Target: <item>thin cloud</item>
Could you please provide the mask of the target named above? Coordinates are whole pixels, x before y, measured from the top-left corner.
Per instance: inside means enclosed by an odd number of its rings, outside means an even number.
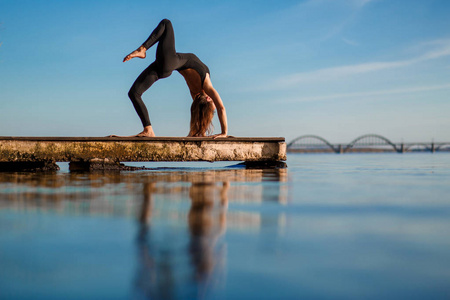
[[[289,75],[276,80],[274,84],[271,88],[274,89],[283,89],[296,86],[296,85],[304,83],[310,83],[320,81],[330,81],[339,79],[350,76],[363,74],[378,71],[410,66],[425,61],[432,60],[447,56],[450,56],[450,41],[447,41],[447,43],[443,45],[438,49],[427,52],[412,59],[387,62],[374,62],[355,65],[351,65],[327,68],[325,68],[309,72],[303,72]]]
[[[338,0],[340,1],[332,0],[307,0],[289,8],[283,12],[282,18],[283,20],[292,19],[304,19],[316,14],[320,14],[324,11],[327,11],[331,9],[330,7],[339,7],[342,9],[342,13],[336,14],[332,19],[324,19],[320,21],[314,20],[316,26],[322,24],[322,27],[315,39],[316,41],[321,42],[328,40],[342,33],[348,26],[352,24],[359,14],[363,9],[363,7],[374,0]]]
[[[375,0],[346,0],[348,1],[343,1],[352,4],[358,7],[362,7],[372,2],[377,1]],[[310,0],[303,3],[304,4],[319,4],[321,5],[325,3],[334,1],[336,0]]]
[[[342,37],[342,41],[343,41],[347,44],[353,46],[358,46],[361,45],[357,42],[349,39],[343,38]]]
[[[423,92],[442,90],[450,89],[450,84],[445,84],[441,85],[437,85],[414,87],[406,87],[395,89],[384,90],[378,91],[356,92],[352,93],[344,93],[327,95],[308,97],[302,97],[285,101],[288,102],[302,102],[315,101],[330,100],[346,98],[364,97],[383,96],[405,94]]]
[[[371,2],[374,2],[374,0],[355,0],[356,4],[360,7],[362,7],[366,5]]]

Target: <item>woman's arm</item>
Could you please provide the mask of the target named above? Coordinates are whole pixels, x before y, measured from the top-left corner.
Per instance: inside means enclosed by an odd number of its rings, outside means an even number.
[[[219,120],[221,127],[221,133],[219,134],[213,135],[214,138],[221,137],[227,137],[228,132],[227,119],[226,111],[220,96],[218,92],[213,88],[210,78],[208,73],[203,84],[203,88],[207,95],[211,97],[216,107]]]

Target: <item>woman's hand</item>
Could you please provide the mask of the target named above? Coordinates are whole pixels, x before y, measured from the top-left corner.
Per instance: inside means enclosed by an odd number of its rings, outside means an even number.
[[[216,134],[209,137],[212,137],[213,139],[220,138],[225,138],[229,137],[226,133],[222,133],[220,134]]]

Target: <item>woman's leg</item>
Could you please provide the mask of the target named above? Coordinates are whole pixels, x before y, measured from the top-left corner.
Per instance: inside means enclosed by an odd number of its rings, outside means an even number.
[[[176,51],[175,50],[175,41],[173,28],[171,22],[167,19],[163,19],[153,31],[145,42],[142,44],[147,50],[159,41],[157,55],[158,57],[158,54],[163,55],[167,54],[171,55],[175,55]]]
[[[146,128],[151,125],[149,118],[147,109],[142,99],[142,94],[151,87],[151,85],[159,79],[167,77],[184,62],[180,59],[175,50],[175,43],[173,27],[170,21],[164,18],[153,31],[147,40],[142,45],[146,50],[158,42],[156,53],[156,60],[146,69],[138,77],[131,88],[128,94],[140,118],[145,131]],[[126,61],[127,57],[123,60]]]
[[[151,87],[151,85],[159,79],[156,69],[156,63],[154,62],[146,69],[140,74],[132,86],[128,94],[129,97],[132,102],[135,109],[141,121],[144,128],[151,125],[147,109],[141,97],[144,92]]]
[[[159,78],[164,78],[170,76],[173,70],[177,69],[184,63],[177,54],[175,48],[175,40],[173,27],[171,22],[167,19],[163,19],[154,30],[149,37],[142,45],[147,49],[148,49],[158,42],[156,53],[156,61],[158,74]]]

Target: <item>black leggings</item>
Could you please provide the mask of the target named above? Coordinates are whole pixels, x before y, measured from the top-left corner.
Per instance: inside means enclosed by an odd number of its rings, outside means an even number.
[[[175,44],[174,31],[171,23],[168,19],[163,19],[154,30],[143,45],[147,50],[159,41],[156,52],[156,60],[140,74],[132,86],[128,94],[128,95],[132,102],[136,111],[139,116],[144,127],[151,125],[147,109],[141,97],[144,92],[151,87],[154,82],[161,78],[165,78],[171,75],[172,71],[177,69],[186,63],[186,59],[180,56],[175,50]]]

